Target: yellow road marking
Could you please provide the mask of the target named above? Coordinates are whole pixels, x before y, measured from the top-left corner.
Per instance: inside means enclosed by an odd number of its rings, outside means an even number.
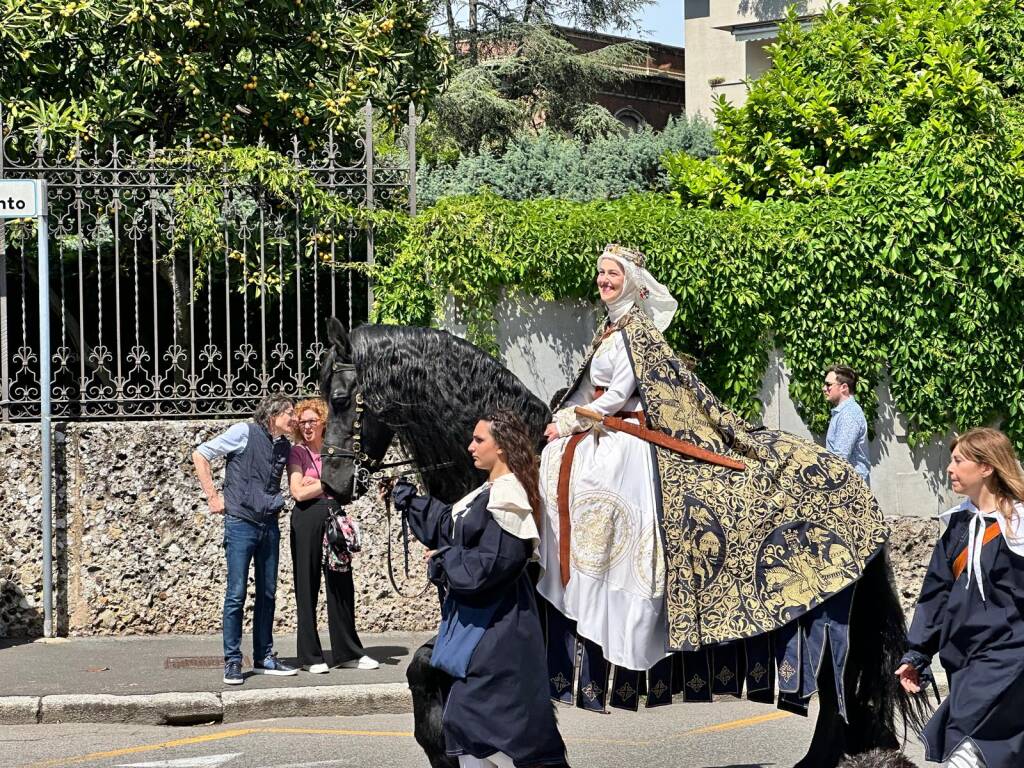
[[[265,733],[278,733],[360,736],[412,737],[412,732],[400,731],[372,731],[337,729],[312,729],[263,727],[230,730],[173,740],[154,744],[137,746],[108,751],[92,753],[76,757],[55,759],[31,765],[27,768],[49,768],[149,752]]]
[[[772,713],[720,723],[689,730],[676,734],[670,734],[664,737],[659,737],[656,742],[649,740],[628,740],[577,738],[565,739],[567,743],[588,744],[600,744],[630,746],[649,746],[653,744],[668,741],[688,738],[693,736],[747,727],[791,717],[791,713],[781,711],[777,711]]]
[[[791,717],[791,713],[783,711],[776,711],[767,714],[741,719],[726,722],[690,730],[671,738],[680,738],[746,727]]]
[[[321,728],[258,727],[254,728],[234,729],[147,745],[141,745],[67,758],[60,758],[33,764],[27,768],[53,768],[162,750],[260,734],[328,735],[402,738],[411,738],[414,734],[409,731],[379,731]],[[669,740],[681,739],[697,735],[748,727],[792,716],[787,712],[777,711],[763,715],[735,720],[703,727],[668,736]],[[653,742],[644,740],[584,739],[566,739],[568,743],[632,746],[650,746]],[[663,737],[657,740],[662,743],[667,739]]]
[[[164,749],[192,745],[248,735],[257,732],[257,729],[238,729],[190,737],[149,745],[143,745],[102,752],[98,752],[76,757],[55,759],[30,765],[29,768],[48,768],[52,766],[60,766],[109,758],[114,758]]]

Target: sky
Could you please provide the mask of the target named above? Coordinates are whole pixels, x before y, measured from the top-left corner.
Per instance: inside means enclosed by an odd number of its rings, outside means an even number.
[[[639,22],[645,33],[637,34],[632,32],[624,33],[628,36],[635,36],[642,39],[678,46],[684,46],[684,33],[683,0],[656,0],[644,9]],[[612,34],[624,34],[610,29],[605,31]]]
[[[638,22],[643,31],[607,29],[601,31],[613,34],[678,46],[684,46],[684,31],[683,0],[655,0],[645,7],[639,17]],[[464,3],[456,3],[456,16],[464,25],[467,11]],[[442,16],[437,16],[432,27],[443,34],[445,25]]]

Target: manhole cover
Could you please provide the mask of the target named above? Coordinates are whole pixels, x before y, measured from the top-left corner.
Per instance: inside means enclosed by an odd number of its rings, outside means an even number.
[[[224,664],[224,660],[222,656],[198,656],[194,657],[166,657],[164,665],[164,669],[221,669]],[[251,666],[251,658],[246,655],[243,659],[243,666]]]

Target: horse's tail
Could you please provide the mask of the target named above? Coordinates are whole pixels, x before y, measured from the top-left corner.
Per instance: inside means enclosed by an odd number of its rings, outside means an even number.
[[[895,587],[887,547],[868,563],[855,591],[850,627],[850,657],[847,670],[847,691],[849,699],[850,733],[854,740],[865,739],[861,744],[848,744],[848,750],[852,755],[875,746],[888,746],[909,729],[919,733],[931,714],[925,696],[913,696],[903,691],[895,672],[907,648],[907,630],[904,616]]]

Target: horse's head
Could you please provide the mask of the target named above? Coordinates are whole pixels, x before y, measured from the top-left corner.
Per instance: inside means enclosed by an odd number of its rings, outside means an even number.
[[[380,464],[390,444],[393,434],[367,406],[364,394],[360,389],[357,368],[353,362],[351,345],[347,331],[337,319],[332,317],[327,324],[330,346],[321,374],[322,395],[328,404],[330,414],[324,435],[322,454],[322,480],[341,503],[348,503],[364,489],[355,482],[357,466],[370,471]]]

